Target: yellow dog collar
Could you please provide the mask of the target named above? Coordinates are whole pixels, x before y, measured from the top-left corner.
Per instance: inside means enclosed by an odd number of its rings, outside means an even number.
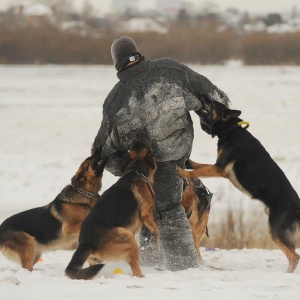
[[[242,128],[247,129],[250,125],[250,123],[245,121],[241,121],[237,123],[239,125],[237,126],[246,125],[246,126]]]

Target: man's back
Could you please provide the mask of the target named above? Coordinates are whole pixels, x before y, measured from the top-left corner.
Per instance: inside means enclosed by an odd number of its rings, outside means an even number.
[[[105,102],[103,114],[113,123],[113,128],[111,137],[115,145],[120,149],[128,149],[133,142],[139,138],[142,137],[151,142],[152,149],[158,161],[163,161],[178,160],[190,154],[193,138],[193,128],[191,119],[189,115],[189,110],[194,110],[201,106],[199,101],[188,89],[187,83],[184,79],[184,71],[182,65],[172,60],[164,59],[153,61],[142,61],[135,66],[125,71],[118,74],[120,81],[112,91]],[[104,148],[104,153],[110,150]]]

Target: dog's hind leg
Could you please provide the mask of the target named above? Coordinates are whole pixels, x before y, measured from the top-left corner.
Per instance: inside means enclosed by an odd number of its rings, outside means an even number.
[[[298,264],[300,256],[296,253],[295,248],[295,247],[282,242],[280,239],[273,239],[273,242],[283,251],[287,258],[289,262],[289,264],[288,268],[286,272],[288,273],[292,273],[296,268]]]
[[[103,262],[103,261],[94,256],[90,255],[87,260],[87,261],[90,267],[91,266],[98,264],[102,264]]]
[[[192,227],[192,233],[195,245],[195,247],[198,257],[200,265],[204,265],[204,262],[200,252],[200,237],[199,237],[197,232],[193,232],[195,231]]]
[[[288,260],[289,264],[287,271],[288,273],[292,273],[294,271],[298,264],[300,256],[296,253],[295,249],[296,247],[295,243],[296,243],[293,230],[287,229],[282,223],[282,222],[277,223],[279,219],[270,212],[269,223],[269,228],[272,239],[272,240],[278,248],[282,250],[286,256]]]
[[[8,238],[5,241],[3,245],[6,249],[4,254],[8,257],[13,259],[13,260],[17,259],[20,263],[22,267],[30,271],[33,271],[34,259],[37,252],[37,243],[35,239],[27,233],[19,231],[10,231],[7,235]]]
[[[139,257],[139,250],[137,242],[134,235],[130,230],[121,227],[117,227],[110,233],[113,237],[106,246],[104,253],[102,250],[104,261],[106,257],[110,260],[115,260],[115,259],[119,260],[121,259],[125,261],[130,265],[133,275],[139,277],[144,277],[140,268]]]
[[[37,262],[38,259],[36,260],[37,257],[40,258],[40,256],[38,253],[38,246],[36,240],[32,237],[30,236],[26,246],[26,249],[24,249],[20,256],[21,262],[22,267],[27,269],[30,271],[34,270],[33,269],[33,265]]]
[[[37,249],[33,262],[33,266],[34,265],[38,262],[42,255],[42,252],[41,251]]]
[[[133,234],[132,235],[129,240],[130,247],[128,251],[127,257],[127,261],[129,264],[131,268],[133,275],[133,276],[142,277],[143,277],[142,270],[141,272],[139,261],[140,261],[139,254],[139,250],[138,245],[135,238]]]
[[[203,265],[204,263],[200,251],[200,243],[206,231],[208,220],[209,215],[206,211],[201,217],[195,228],[196,230],[194,238],[196,249],[199,259],[199,263]],[[194,236],[194,231],[193,234]]]

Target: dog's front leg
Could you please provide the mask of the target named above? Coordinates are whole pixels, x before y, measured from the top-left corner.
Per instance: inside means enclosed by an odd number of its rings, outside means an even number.
[[[155,205],[155,201],[149,189],[144,192],[144,196],[142,196],[140,192],[136,189],[134,189],[134,193],[136,198],[140,204],[140,215],[141,221],[150,231],[152,233],[155,235],[155,239],[158,244],[159,242],[159,230],[156,224],[153,214],[152,209]]]
[[[192,178],[192,179],[200,177],[208,177],[206,178],[213,177],[227,177],[224,171],[223,170],[219,170],[215,165],[201,165],[204,167],[201,167],[192,171],[183,170],[183,169],[178,166],[177,169],[178,174],[182,177],[185,178]]]
[[[142,220],[144,224],[150,231],[152,233],[155,235],[155,240],[158,245],[159,243],[159,237],[160,235],[159,230],[156,224],[151,210],[148,214],[142,215]]]
[[[195,162],[190,159],[188,159],[185,164],[186,169],[193,169],[193,170],[206,167],[211,166],[211,164],[203,164]]]

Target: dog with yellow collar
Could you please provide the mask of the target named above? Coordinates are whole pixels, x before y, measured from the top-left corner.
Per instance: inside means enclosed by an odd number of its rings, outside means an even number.
[[[297,266],[299,260],[299,256],[295,250],[297,245],[300,241],[300,200],[298,195],[284,173],[257,139],[247,130],[250,124],[239,118],[241,111],[228,109],[226,106],[220,103],[215,102],[209,106],[204,106],[196,112],[199,116],[202,129],[213,137],[218,136],[218,155],[215,165],[196,163],[190,160],[186,163],[186,168],[194,169],[192,171],[184,170],[179,167],[177,169],[180,176],[184,178],[213,177],[221,177],[228,178],[235,187],[246,194],[251,198],[260,200],[268,207],[269,215],[269,225],[271,237],[273,241],[285,254],[289,262],[287,272],[293,272]]]

